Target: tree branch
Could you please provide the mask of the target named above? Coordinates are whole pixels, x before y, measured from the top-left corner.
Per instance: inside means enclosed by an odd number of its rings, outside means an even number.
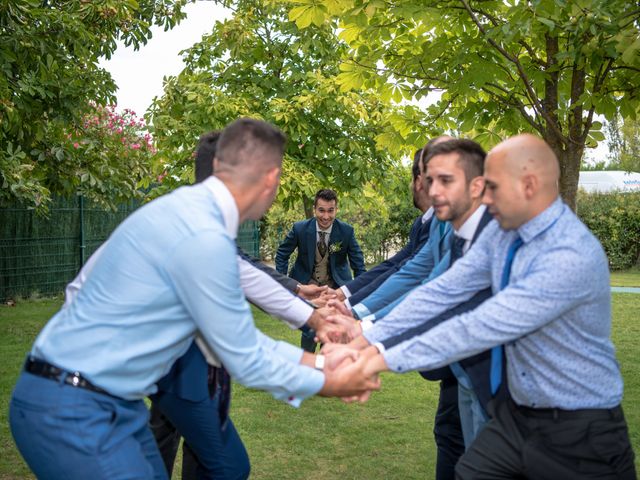
[[[517,42],[523,46],[528,53],[534,62],[541,66],[545,63],[538,57],[535,51],[528,43],[521,39]],[[494,27],[500,27],[503,23],[499,22],[496,17],[481,9],[476,7],[472,10],[479,13],[488,19],[492,23]]]
[[[486,86],[497,87],[497,85],[487,83],[481,89],[499,101],[499,102],[508,107],[516,107],[523,117],[534,129],[543,134],[544,132],[543,126],[539,123],[535,121],[535,118],[530,116],[526,111],[526,106],[520,101],[512,95],[501,95],[486,88]]]
[[[523,82],[530,101],[534,110],[540,114],[554,131],[559,138],[562,138],[562,134],[557,125],[545,110],[537,96],[525,71],[517,56],[512,55],[504,48],[487,35],[486,30],[470,7],[467,0],[460,0],[466,9],[479,30],[488,42],[509,61],[514,63]]]
[[[594,76],[594,84],[592,88],[592,94],[600,94],[604,85],[607,76],[611,70],[614,60],[609,58],[606,64],[602,64],[599,72]],[[585,142],[593,122],[593,118],[596,106],[592,105],[588,112],[586,121],[584,121],[584,126],[581,138],[582,142]]]

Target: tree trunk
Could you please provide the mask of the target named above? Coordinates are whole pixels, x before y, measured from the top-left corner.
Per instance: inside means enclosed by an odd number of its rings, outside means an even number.
[[[560,164],[560,178],[559,187],[561,196],[567,205],[574,211],[576,211],[576,205],[578,185],[580,166],[584,148],[578,145],[570,144],[568,149],[558,149],[551,145],[559,160]]]
[[[313,207],[313,201],[310,197],[304,196],[302,200],[303,200],[303,206],[306,220],[307,219],[311,218],[314,216]]]

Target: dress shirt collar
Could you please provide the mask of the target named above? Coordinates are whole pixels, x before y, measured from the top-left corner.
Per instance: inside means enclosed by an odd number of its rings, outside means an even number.
[[[554,202],[541,213],[518,228],[517,231],[525,244],[552,226],[564,212],[567,207],[559,196]]]
[[[316,220],[316,232],[326,232],[329,237],[332,231],[333,225],[335,223],[335,219],[334,221],[328,229],[321,229],[319,225]]]
[[[465,250],[469,247],[472,240],[477,230],[479,224],[486,209],[486,205],[482,204],[475,211],[463,224],[458,231],[454,229],[455,235],[464,239],[465,241]]]
[[[223,216],[225,227],[229,235],[234,239],[237,237],[238,226],[239,222],[239,212],[235,200],[224,183],[215,176],[211,176],[202,183],[211,191],[211,192]]]
[[[429,207],[425,213],[423,215],[421,220],[423,224],[432,218],[434,211],[433,207]]]

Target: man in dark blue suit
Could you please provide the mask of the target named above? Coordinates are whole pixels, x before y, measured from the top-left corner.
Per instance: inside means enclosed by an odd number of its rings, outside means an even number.
[[[317,192],[314,201],[314,218],[296,222],[276,252],[276,268],[281,274],[286,274],[303,284],[327,285],[332,288],[340,287],[352,280],[351,269],[356,277],[365,272],[364,258],[355,236],[353,226],[336,219],[337,209],[337,195],[333,190],[324,189]],[[314,330],[303,329],[301,345],[304,350],[314,353],[316,346]],[[297,249],[298,254],[294,265],[289,273],[289,257]]]
[[[409,241],[402,249],[393,256],[344,285],[336,291],[338,300],[342,301],[346,300],[353,305],[357,304],[382,284],[387,278],[400,269],[402,265],[412,258],[417,251],[425,244],[428,239],[433,212],[428,194],[423,184],[420,165],[422,149],[415,152],[412,168],[412,182],[411,187],[414,206],[421,211],[420,215],[416,218],[410,230]],[[431,144],[438,139],[433,139],[427,146]]]
[[[378,316],[381,312],[395,304],[411,289],[438,276],[445,271],[470,248],[491,218],[481,200],[484,184],[482,175],[485,153],[479,145],[469,140],[450,140],[425,149],[423,156],[426,185],[438,218],[432,228],[433,232],[429,244],[438,237],[437,221],[450,223],[453,230],[452,234],[443,236],[441,243],[443,248],[438,261],[425,255],[418,255],[406,265],[380,289],[379,296],[394,301],[384,309],[374,311],[375,321],[380,320],[384,322],[384,316]],[[440,396],[434,426],[437,448],[436,480],[453,479],[455,464],[464,451],[465,440],[473,435],[473,428],[463,429],[473,423],[469,413],[471,406],[466,402],[464,411],[459,408],[459,393],[461,385],[465,387],[463,393],[468,395],[460,397],[477,403],[477,398],[473,396],[476,386],[485,387],[489,376],[486,355],[482,358],[470,359],[464,367],[456,366],[442,368],[422,375],[431,380],[440,380]],[[405,332],[398,338],[390,325],[390,334],[383,346],[391,348],[414,336],[413,331]],[[348,335],[355,337],[372,324],[366,319],[361,323],[355,324],[351,321],[353,329]],[[475,303],[480,303],[490,294],[490,290],[477,298]],[[356,340],[354,346],[363,347],[369,344],[365,341],[359,345]],[[396,281],[399,275],[406,277],[404,282]],[[486,393],[489,388],[483,388],[482,393]]]

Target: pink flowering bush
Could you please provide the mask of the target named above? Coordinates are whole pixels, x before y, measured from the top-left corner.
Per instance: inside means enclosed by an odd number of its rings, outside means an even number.
[[[97,202],[107,206],[113,207],[122,201],[142,196],[141,189],[147,188],[154,179],[151,174],[152,159],[156,152],[152,139],[147,130],[144,119],[137,117],[136,113],[128,108],[118,113],[113,106],[105,107],[94,105],[90,110],[73,129],[67,129],[59,153],[53,152],[64,166],[66,182],[72,185],[76,191]]]

